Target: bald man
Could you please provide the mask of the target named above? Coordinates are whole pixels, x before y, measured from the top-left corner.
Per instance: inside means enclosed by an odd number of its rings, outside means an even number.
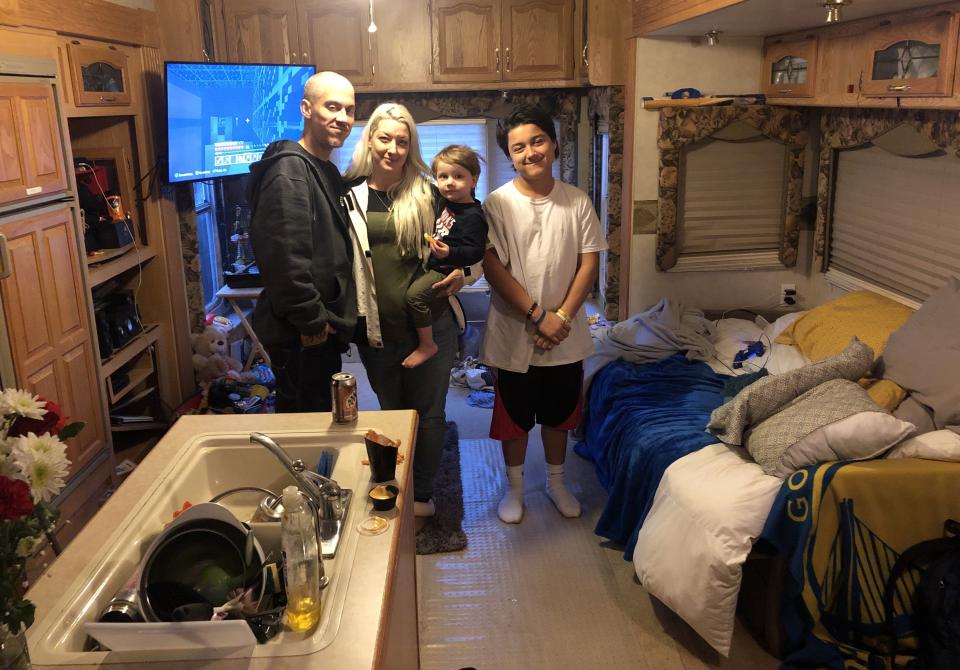
[[[348,349],[357,321],[356,289],[352,269],[352,247],[347,216],[342,205],[341,177],[329,155],[347,139],[354,123],[355,103],[353,87],[347,79],[333,72],[318,72],[305,84],[301,108],[305,128],[299,141],[280,140],[270,144],[259,161],[250,166],[249,201],[252,209],[251,242],[264,287],[253,314],[253,327],[269,355],[277,383],[276,412],[331,411],[330,377],[341,370],[341,353]]]

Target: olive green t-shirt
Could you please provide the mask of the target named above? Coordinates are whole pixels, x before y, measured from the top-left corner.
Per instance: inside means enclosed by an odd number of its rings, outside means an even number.
[[[412,281],[422,273],[422,261],[418,253],[401,255],[393,222],[386,211],[379,211],[377,194],[388,204],[385,192],[374,193],[371,188],[367,214],[367,231],[374,270],[376,291],[381,333],[385,342],[413,338],[413,327],[408,315],[405,299],[405,294]]]

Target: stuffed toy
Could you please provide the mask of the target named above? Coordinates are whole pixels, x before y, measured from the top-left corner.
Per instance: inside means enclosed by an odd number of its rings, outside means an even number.
[[[241,363],[227,355],[227,336],[221,329],[214,326],[207,326],[202,333],[192,335],[191,339],[194,353],[192,359],[197,381],[203,383],[222,378],[227,378],[247,382],[252,381],[252,375],[248,372],[243,372]]]

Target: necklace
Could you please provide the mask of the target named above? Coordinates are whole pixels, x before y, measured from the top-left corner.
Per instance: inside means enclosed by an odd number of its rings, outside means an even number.
[[[367,189],[375,195],[377,199],[385,209],[388,213],[392,211],[392,200],[389,204],[383,199],[378,191],[372,188]]]

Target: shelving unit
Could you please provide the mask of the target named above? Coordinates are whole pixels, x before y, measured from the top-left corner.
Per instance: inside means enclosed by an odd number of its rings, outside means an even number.
[[[101,361],[101,378],[106,379],[125,365],[131,362],[139,355],[143,353],[152,345],[156,343],[159,337],[159,324],[145,324],[143,332],[135,337],[122,348],[113,354],[110,358]]]
[[[157,255],[157,251],[149,246],[142,246],[135,248],[132,243],[121,249],[109,250],[102,256],[88,256],[87,260],[89,281],[92,289],[131,269],[142,266]]]

